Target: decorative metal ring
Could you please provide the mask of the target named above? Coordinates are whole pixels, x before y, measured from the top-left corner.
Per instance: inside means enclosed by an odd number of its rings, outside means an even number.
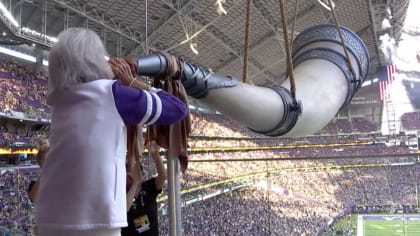
[[[280,97],[282,99],[284,106],[284,114],[282,118],[275,127],[267,131],[258,131],[251,129],[249,129],[255,132],[274,137],[281,136],[288,133],[297,123],[298,119],[302,112],[302,103],[293,98],[291,92],[287,89],[281,86],[267,86],[267,88],[273,89]]]
[[[320,42],[333,42],[341,45],[341,41],[336,29],[336,26],[332,24],[324,24],[309,28],[300,33],[293,42],[293,55],[295,55],[306,46],[313,43]],[[360,77],[362,81],[366,78],[369,68],[369,58],[368,51],[364,43],[360,37],[349,29],[345,27],[341,26],[340,27],[346,47],[353,55],[356,59],[359,69]]]

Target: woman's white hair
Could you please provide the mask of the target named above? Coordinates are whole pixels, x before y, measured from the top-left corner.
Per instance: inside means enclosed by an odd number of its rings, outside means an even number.
[[[106,50],[98,35],[94,31],[83,28],[69,28],[59,34],[57,43],[51,48],[49,55],[49,77],[48,82],[49,96],[56,93],[59,93],[60,90],[67,89],[73,85],[74,85],[100,79],[112,79],[114,75],[105,57],[107,54]]]

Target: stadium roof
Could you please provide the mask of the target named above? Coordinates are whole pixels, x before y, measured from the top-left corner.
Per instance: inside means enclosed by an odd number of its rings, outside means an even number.
[[[20,25],[50,36],[55,36],[66,27],[87,27],[96,31],[102,37],[111,55],[120,56],[132,54],[145,54],[147,38],[147,47],[154,50],[167,51],[209,68],[216,72],[241,78],[244,47],[246,0],[150,0],[146,1],[110,0],[14,0],[4,3]],[[379,49],[381,35],[388,33],[398,41],[410,0],[393,1],[389,0],[332,0],[335,4],[335,13],[340,24],[348,27],[359,34],[368,47],[371,64],[370,75],[375,75],[377,66],[386,64],[386,59]],[[279,0],[251,0],[251,23],[249,69],[249,78],[253,84],[280,83],[285,70],[284,44],[280,19]],[[297,11],[295,35],[311,26],[324,23],[334,23],[331,13],[324,6],[329,0],[300,0]],[[34,41],[31,35],[12,31],[3,18],[2,28],[9,31],[16,41]],[[286,0],[286,17],[289,30],[293,27],[295,1]],[[391,28],[384,29],[383,25],[386,18],[390,19]],[[221,5],[227,13],[219,15],[217,10]],[[48,47],[51,43],[41,39],[40,44]],[[199,54],[194,53],[191,47],[191,42]]]

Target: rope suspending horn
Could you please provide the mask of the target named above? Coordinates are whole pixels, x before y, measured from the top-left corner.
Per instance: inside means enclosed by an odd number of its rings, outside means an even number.
[[[347,63],[351,74],[352,74],[353,78],[356,78],[356,75],[350,60],[350,57],[346,46],[344,40],[341,30],[339,26],[337,18],[336,18],[334,10],[335,6],[332,1],[333,0],[328,0],[329,9],[330,9],[333,19],[335,23],[336,29],[341,42],[341,47],[342,45],[345,54]]]
[[[296,89],[293,71],[293,66],[291,54],[290,49],[289,38],[288,40],[287,24],[285,14],[284,6],[284,2],[283,0],[279,0],[280,13],[282,24],[283,35],[285,43],[286,60],[287,66],[287,74],[289,75],[290,79],[290,91],[293,98],[296,98]]]
[[[248,75],[248,68],[249,48],[249,40],[250,28],[250,24],[251,4],[251,0],[247,0],[247,8],[245,26],[245,39],[244,46],[243,71],[242,79],[244,83],[247,83]]]
[[[290,80],[290,97],[291,101],[287,102],[285,101],[289,100],[279,91],[284,91],[288,93],[287,89],[281,88],[278,91],[284,102],[290,105],[285,106],[288,116],[283,118],[286,120],[280,122],[274,130],[277,130],[273,133],[279,134],[276,132],[280,131],[280,133],[288,133],[295,125],[298,119],[302,112],[302,106],[301,102],[296,100],[296,88],[293,70],[293,63],[291,54],[291,50],[292,42],[289,43],[287,25],[283,0],[279,0],[279,4],[282,27],[285,47],[287,68],[286,74]],[[295,12],[293,29],[291,38],[293,38],[293,33],[296,21],[296,19],[298,4],[297,0],[296,0],[295,7]],[[276,129],[281,126],[283,128]]]
[[[297,13],[299,2],[299,0],[297,0],[295,1],[294,18],[292,28],[290,36],[290,41],[289,46],[290,50],[293,46],[294,33],[296,25],[297,17]],[[287,71],[286,74],[286,78],[289,77],[289,71]]]
[[[289,48],[292,48],[293,46],[294,33],[296,25],[297,17],[297,12],[299,4],[299,0],[296,0],[295,3],[294,15],[294,19],[291,32]]]

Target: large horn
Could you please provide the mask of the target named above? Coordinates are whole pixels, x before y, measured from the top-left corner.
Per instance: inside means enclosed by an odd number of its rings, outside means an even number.
[[[229,76],[218,75],[191,63],[184,61],[184,73],[181,80],[189,96],[199,99],[225,115],[245,124],[252,130],[265,135],[297,137],[314,133],[322,129],[337,113],[343,107],[349,103],[367,75],[369,64],[369,57],[366,47],[360,38],[350,30],[344,27],[340,27],[344,41],[354,73],[352,73],[345,52],[335,25],[320,25],[307,29],[298,35],[293,44],[293,53],[294,75],[296,86],[296,99],[291,96],[288,78],[281,85],[263,86],[256,86],[243,83]],[[140,74],[146,76],[154,76],[166,71],[166,58],[158,53],[138,58],[138,63]]]

